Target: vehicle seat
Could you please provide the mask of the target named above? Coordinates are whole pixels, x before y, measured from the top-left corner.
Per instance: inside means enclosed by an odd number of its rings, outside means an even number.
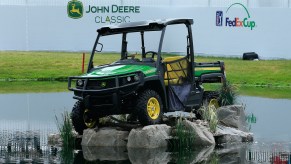
[[[169,84],[182,84],[183,82],[187,77],[187,70],[188,64],[187,57],[185,56],[176,56],[174,57],[166,57],[163,61],[165,65],[164,82],[167,87]]]

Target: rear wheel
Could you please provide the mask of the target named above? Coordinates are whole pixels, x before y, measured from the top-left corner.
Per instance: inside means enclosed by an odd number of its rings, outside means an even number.
[[[156,91],[148,89],[142,92],[137,100],[136,108],[138,117],[139,120],[142,125],[148,125],[157,124],[161,122],[163,113],[163,105],[161,99],[159,95]]]
[[[81,101],[77,101],[74,106],[72,110],[71,119],[72,119],[72,123],[74,127],[74,128],[78,134],[82,135],[83,134],[83,130],[89,128],[94,128],[97,124],[99,121],[98,117],[94,118],[92,113],[91,113],[89,109],[86,109],[83,102]]]

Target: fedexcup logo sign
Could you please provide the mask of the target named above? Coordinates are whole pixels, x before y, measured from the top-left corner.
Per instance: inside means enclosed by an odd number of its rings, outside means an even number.
[[[256,22],[252,20],[251,21],[251,17],[247,9],[243,4],[239,3],[235,3],[228,7],[228,8],[225,13],[227,15],[228,12],[233,6],[238,5],[242,7],[245,11],[246,13],[246,17],[242,18],[237,17],[233,18],[226,16],[225,20],[225,24],[223,21],[223,11],[217,11],[216,14],[216,26],[222,26],[224,25],[230,27],[239,27],[250,28],[252,31],[256,26]]]
[[[72,0],[68,2],[67,7],[67,11],[68,17],[75,19],[81,18],[83,15],[83,6],[82,2],[76,0]]]

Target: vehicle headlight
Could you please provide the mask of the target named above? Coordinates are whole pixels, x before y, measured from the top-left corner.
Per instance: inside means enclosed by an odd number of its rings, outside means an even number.
[[[83,86],[84,83],[83,80],[79,79],[78,81],[77,79],[77,86]]]
[[[140,79],[138,75],[135,75],[134,78],[135,81],[139,81],[139,79]]]
[[[129,76],[125,79],[127,79],[127,82],[129,82],[133,79]]]

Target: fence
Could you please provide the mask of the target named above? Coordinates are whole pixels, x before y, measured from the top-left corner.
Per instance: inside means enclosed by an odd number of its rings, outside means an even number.
[[[289,152],[274,151],[272,152],[268,151],[262,152],[251,151],[247,151],[246,154],[246,161],[250,162],[261,163],[290,163],[291,161],[291,153]]]

